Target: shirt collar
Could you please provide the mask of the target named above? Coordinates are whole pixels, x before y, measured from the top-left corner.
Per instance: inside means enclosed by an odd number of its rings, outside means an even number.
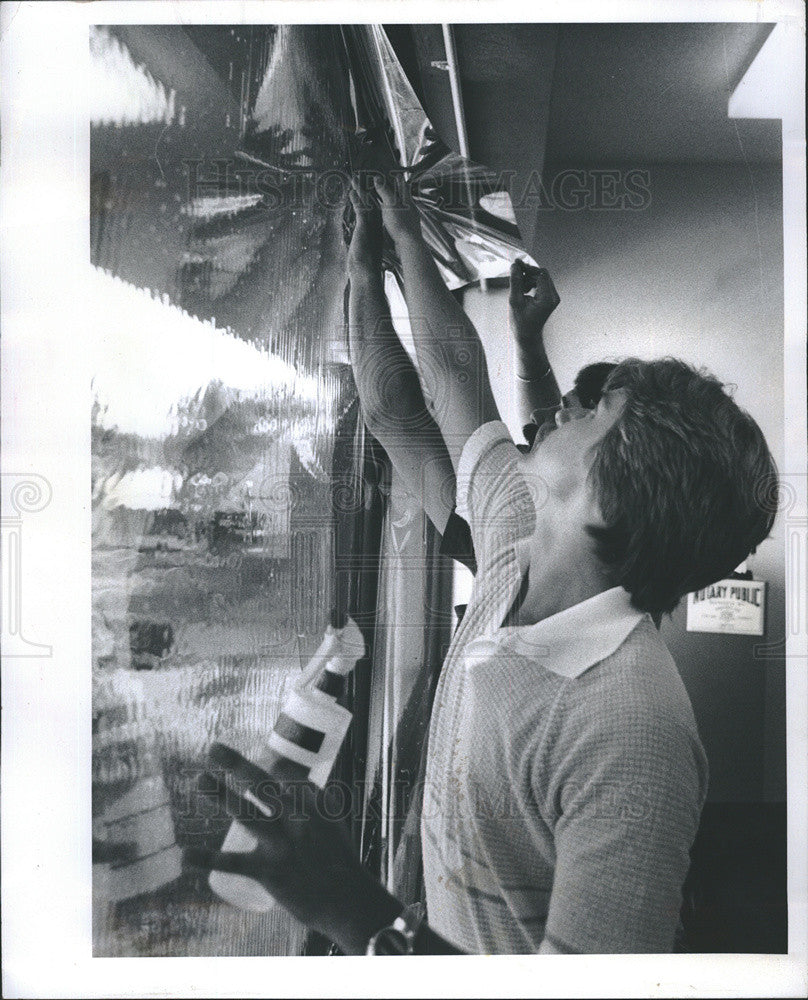
[[[632,607],[628,593],[620,586],[605,591],[532,625],[501,628],[493,635],[475,641],[472,645],[491,644],[490,653],[510,650],[535,660],[547,669],[565,677],[576,678],[596,663],[613,654],[625,640],[638,623],[649,616]],[[483,649],[475,649],[478,654]]]

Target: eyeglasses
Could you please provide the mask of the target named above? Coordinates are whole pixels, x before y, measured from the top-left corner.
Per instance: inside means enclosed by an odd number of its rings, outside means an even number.
[[[531,416],[531,421],[523,426],[523,431],[527,444],[516,446],[523,453],[531,452],[540,428],[547,425],[549,430],[557,427],[556,414],[564,409],[582,409],[587,411],[596,409],[602,397],[607,382],[616,365],[608,363],[597,363],[586,367],[579,372],[573,389],[562,397],[561,406],[541,422],[534,419],[536,411]]]
[[[590,405],[586,405],[579,399],[576,389],[562,397],[561,405],[551,412],[543,422],[539,423],[533,419],[522,428],[527,444],[516,446],[523,453],[529,453],[535,444],[536,436],[543,427],[547,427],[547,433],[559,426],[558,414],[565,413],[569,414],[559,422],[565,422],[580,415],[580,411],[590,411],[596,409],[600,397]]]

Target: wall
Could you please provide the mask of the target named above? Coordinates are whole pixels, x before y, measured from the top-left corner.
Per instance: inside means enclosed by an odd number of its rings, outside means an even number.
[[[671,354],[706,367],[724,381],[736,385],[735,399],[760,423],[781,471],[786,472],[783,455],[783,282],[781,173],[778,165],[670,165],[649,165],[650,203],[639,211],[540,208],[537,241],[530,250],[539,262],[550,269],[562,301],[546,328],[545,342],[562,391],[568,391],[577,370],[588,362],[634,355],[647,358]],[[760,645],[784,636],[784,566],[783,529],[780,521],[749,563],[757,578],[769,581],[767,629],[765,639],[686,633],[682,607],[662,627],[688,689],[711,766],[711,801],[782,801],[785,797],[785,682],[783,657],[762,655]],[[520,431],[512,393],[513,367],[507,331],[505,289],[492,289],[485,293],[475,289],[466,293],[465,305],[482,336],[500,408],[514,435]],[[547,167],[545,180],[557,171]]]

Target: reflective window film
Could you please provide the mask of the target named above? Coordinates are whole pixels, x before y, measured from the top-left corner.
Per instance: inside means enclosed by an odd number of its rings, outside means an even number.
[[[346,189],[368,137],[383,143],[409,178],[427,238],[449,287],[504,274],[521,247],[494,177],[446,148],[432,130],[380,26],[99,26],[91,30],[91,286],[94,311],[92,408],[94,949],[97,955],[296,954],[303,948],[304,931],[280,909],[256,915],[221,903],[200,874],[181,870],[184,846],[219,847],[230,821],[203,802],[195,789],[208,746],[218,738],[255,757],[267,738],[285,692],[317,646],[341,588],[359,607],[375,603],[373,588],[359,601],[357,576],[335,571],[339,558],[378,558],[379,532],[346,527],[348,519],[382,503],[367,453],[348,357],[344,323],[346,246],[353,220]],[[359,677],[353,694],[356,710],[349,741],[350,769],[365,776],[368,743],[390,742],[393,732],[372,733],[370,681]],[[394,801],[384,802],[385,827],[368,841],[384,839],[399,819]],[[384,718],[400,719],[405,695],[395,688]],[[399,263],[388,245],[384,262],[393,275]],[[390,858],[396,843],[381,843],[379,856]],[[428,704],[411,732],[422,733]]]
[[[216,899],[204,875],[181,871],[181,849],[189,845],[218,847],[230,822],[197,796],[196,785],[208,746],[217,737],[253,755],[270,730],[284,692],[321,638],[333,598],[331,465],[336,422],[354,398],[343,349],[344,204],[317,199],[312,179],[276,204],[267,193],[241,192],[233,172],[238,152],[251,144],[271,166],[304,163],[319,171],[345,163],[345,92],[339,65],[322,57],[326,35],[311,28],[286,41],[274,28],[95,28],[90,36],[95,98],[92,138],[92,256],[96,325],[93,394],[93,628],[94,694],[93,800],[95,953],[100,955],[295,954],[305,934],[281,909],[260,915],[241,911]]]

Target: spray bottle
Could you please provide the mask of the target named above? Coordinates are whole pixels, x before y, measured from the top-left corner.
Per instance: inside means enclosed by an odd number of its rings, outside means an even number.
[[[256,763],[270,775],[281,764],[290,762],[302,769],[309,781],[321,788],[326,784],[352,718],[351,712],[337,703],[345,690],[348,676],[365,653],[364,639],[353,619],[333,613],[324,638],[284,703],[265,750]],[[224,900],[242,909],[261,912],[273,908],[276,902],[263,886],[249,876],[213,871],[209,877],[210,886]],[[222,846],[222,851],[251,852],[257,847],[256,837],[237,821],[233,821]]]

